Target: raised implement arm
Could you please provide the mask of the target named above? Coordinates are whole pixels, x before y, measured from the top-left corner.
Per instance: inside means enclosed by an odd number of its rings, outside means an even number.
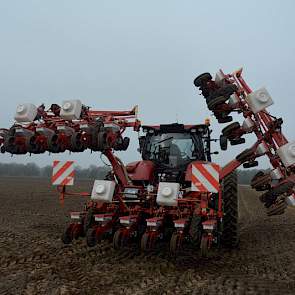
[[[124,130],[131,127],[135,132],[139,131],[140,126],[140,122],[137,118],[137,106],[129,111],[110,111],[92,110],[88,107],[84,106],[79,100],[69,100],[63,102],[61,106],[53,103],[47,111],[44,105],[37,107],[31,104],[23,104],[18,106],[15,117],[15,122],[11,128],[0,130],[0,144],[2,153],[19,154],[38,154],[47,152],[52,153],[61,153],[66,151],[75,152],[82,152],[88,149],[101,152],[108,158],[113,168],[113,171],[118,183],[126,186],[130,181],[124,165],[114,154],[112,150],[126,150],[129,145],[129,137],[123,137]]]
[[[250,133],[254,133],[257,139],[256,143],[250,148],[245,150],[223,168],[221,172],[221,179],[243,164],[244,168],[254,167],[258,165],[257,158],[263,156],[267,156],[270,162],[272,167],[271,171],[267,174],[260,172],[252,179],[252,187],[260,191],[266,191],[260,198],[268,210],[269,215],[279,214],[283,213],[287,203],[291,205],[295,204],[294,194],[295,178],[295,142],[289,142],[283,134],[282,128],[283,119],[272,116],[266,109],[273,104],[273,100],[265,88],[259,89],[253,92],[242,77],[242,69],[230,74],[225,74],[220,70],[217,74],[214,81],[208,72],[197,77],[194,81],[195,86],[199,88],[206,100],[208,108],[212,111],[219,123],[227,123],[232,121],[231,113],[235,112],[241,114],[244,118],[243,123],[235,122],[230,124],[222,130],[222,134],[220,138],[221,148],[225,150],[229,141],[233,145],[246,143],[243,135]]]

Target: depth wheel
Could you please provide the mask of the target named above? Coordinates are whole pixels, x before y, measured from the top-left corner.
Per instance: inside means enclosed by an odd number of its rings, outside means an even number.
[[[124,229],[118,229],[115,233],[113,239],[113,248],[116,250],[118,250],[126,246],[127,245],[128,237],[129,235],[128,230]]]
[[[209,110],[213,110],[217,108],[220,105],[224,104],[229,99],[223,96],[220,96],[209,100],[207,103],[208,108]]]
[[[234,122],[232,123],[226,127],[222,129],[222,134],[225,136],[230,137],[231,133],[236,130],[240,128],[240,126],[239,122]]]
[[[82,135],[81,133],[75,132],[71,137],[72,152],[82,152],[86,149],[85,145],[82,141],[81,139]]]
[[[204,73],[202,74],[201,74],[194,79],[194,85],[197,87],[201,87],[202,85],[203,84],[208,82],[213,79],[212,78],[212,77],[210,73]]]
[[[199,247],[202,236],[203,227],[202,226],[202,218],[199,216],[194,214],[191,221],[189,233],[190,233],[191,239],[194,247]]]
[[[96,235],[96,230],[93,228],[89,228],[91,229],[88,229],[86,236],[86,242],[88,247],[93,247],[97,245],[98,241]]]
[[[145,252],[147,251],[149,247],[148,248],[149,240],[149,235],[148,233],[144,233],[141,239],[141,249],[144,253]]]
[[[61,147],[59,143],[58,142],[58,138],[57,134],[52,134],[54,135],[49,136],[47,140],[48,151],[52,153],[59,153],[61,151]]]
[[[61,237],[61,239],[64,244],[68,244],[72,243],[73,239],[73,237],[72,230],[73,226],[72,224],[68,226],[63,233]]]
[[[183,235],[179,233],[175,232],[172,236],[170,242],[170,254],[172,257],[176,257],[178,255],[182,248]]]
[[[147,252],[154,248],[155,238],[154,233],[152,232],[148,232],[144,233],[141,239],[141,249],[143,252]]]
[[[249,160],[253,155],[253,151],[250,147],[250,149],[247,149],[245,150],[236,157],[236,161],[237,160],[242,163],[243,163]]]
[[[209,248],[209,241],[208,236],[202,236],[201,242],[200,245],[201,253],[201,257],[206,258],[208,256]]]
[[[113,247],[115,250],[119,250],[121,247],[121,237],[122,233],[120,229],[116,231],[113,237]]]
[[[271,179],[270,174],[264,173],[263,171],[259,171],[259,172],[255,174],[251,181],[251,187],[257,191],[262,191],[269,190],[271,187]]]
[[[218,123],[222,124],[231,122],[233,119],[233,117],[231,116],[225,115],[227,116],[221,116],[223,117],[216,115],[215,115],[218,121]]]
[[[263,194],[259,197],[260,201],[264,203],[265,207],[268,208],[272,206],[272,205],[276,203],[278,197],[285,193],[290,193],[290,191],[293,187],[294,189],[294,183],[290,181],[280,185],[277,187],[271,189]]]
[[[32,136],[27,139],[27,151],[30,153],[36,154],[40,153],[40,149],[38,145],[36,143],[36,136]]]
[[[284,199],[282,199],[273,204],[268,208],[267,209],[267,215],[269,216],[278,215],[282,215],[287,207],[287,205]]]
[[[225,97],[229,98],[236,90],[237,92],[237,86],[233,84],[227,84],[229,85],[224,85],[222,88],[222,93]]]
[[[230,144],[233,146],[243,144],[246,142],[245,138],[235,138],[237,139],[232,139],[230,140]]]
[[[223,151],[227,150],[228,146],[228,138],[226,136],[222,135],[220,135],[220,146],[221,150],[225,150]]]
[[[83,230],[85,234],[89,231],[87,230],[90,229],[94,222],[94,215],[93,208],[89,208],[87,212],[86,213],[83,224]]]
[[[75,224],[72,229],[72,235],[73,239],[77,240],[81,235],[82,228],[80,227],[83,226],[79,224]]]
[[[4,142],[3,144],[5,151],[10,153],[12,154],[16,151],[15,142],[15,137],[13,136],[7,136],[7,137]]]

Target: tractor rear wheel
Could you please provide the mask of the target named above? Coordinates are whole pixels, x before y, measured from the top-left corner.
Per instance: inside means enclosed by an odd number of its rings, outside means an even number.
[[[223,178],[222,186],[223,204],[224,217],[223,218],[223,228],[222,232],[221,241],[222,245],[229,248],[233,248],[237,247],[239,242],[238,229],[238,193],[237,176],[237,172],[235,171]]]

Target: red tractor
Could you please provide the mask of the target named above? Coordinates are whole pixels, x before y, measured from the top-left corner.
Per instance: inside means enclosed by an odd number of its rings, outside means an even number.
[[[88,246],[95,246],[102,238],[113,237],[113,244],[115,249],[138,244],[144,252],[168,243],[171,255],[176,255],[185,245],[200,247],[202,255],[206,255],[208,250],[214,245],[218,246],[222,244],[229,247],[235,247],[238,243],[237,212],[237,182],[236,173],[232,173],[220,179],[221,170],[219,166],[211,162],[211,141],[209,124],[195,125],[170,124],[155,126],[142,126],[145,135],[139,138],[142,161],[131,163],[126,166],[116,165],[118,158],[113,159],[113,174],[108,179],[95,181],[90,201],[84,211],[72,214],[72,219],[80,221],[71,223],[63,235],[63,241],[68,244],[74,238],[85,235]],[[111,159],[112,153],[109,149],[103,152]]]
[[[102,180],[95,180],[92,192],[79,194],[85,196],[90,196],[82,211],[71,213],[71,222],[62,235],[63,242],[69,244],[75,239],[86,236],[87,245],[92,247],[104,239],[112,240],[115,249],[138,246],[144,252],[166,245],[173,257],[186,247],[193,247],[201,250],[201,255],[206,256],[209,249],[215,246],[237,247],[238,243],[238,195],[236,169],[242,165],[247,169],[258,165],[257,158],[265,155],[269,158],[272,168],[269,173],[259,172],[253,179],[251,184],[254,189],[265,192],[260,197],[266,208],[268,215],[282,214],[288,205],[295,206],[294,190],[295,182],[295,142],[288,142],[281,130],[283,121],[269,114],[267,108],[274,103],[267,90],[263,88],[253,92],[241,76],[242,70],[226,75],[220,70],[214,80],[208,72],[197,77],[194,82],[205,98],[208,108],[213,112],[219,123],[228,123],[233,120],[231,113],[236,112],[244,117],[243,123],[231,123],[223,129],[219,140],[221,149],[226,150],[229,144],[236,145],[245,143],[244,134],[253,133],[257,138],[256,144],[242,152],[222,168],[211,160],[211,142],[216,140],[211,138],[210,123],[194,125],[171,124],[152,126],[142,126],[136,116],[136,108],[129,111],[93,111],[77,100],[63,102],[62,106],[54,105],[46,111],[43,105],[38,108],[30,104],[19,106],[16,115],[17,124],[8,130],[0,129],[1,151],[13,154],[38,153],[47,151],[55,153],[66,151],[81,152],[87,149],[100,152],[106,156],[111,163],[112,171]],[[139,149],[143,160],[126,165],[113,153],[118,150],[127,150],[130,139],[122,136],[128,126],[137,132],[141,129],[144,135],[139,137]],[[61,197],[75,194],[66,192],[65,186],[59,186]]]
[[[92,198],[104,203],[107,209],[96,208],[97,212],[88,209],[84,222],[87,226],[87,244],[92,246],[103,237],[105,225],[99,221],[105,215],[110,221],[106,223],[109,237],[113,236],[114,249],[138,244],[143,251],[148,251],[162,244],[169,245],[171,255],[175,255],[186,245],[201,248],[201,253],[204,257],[212,246],[236,247],[238,243],[238,209],[236,168],[242,165],[246,168],[258,166],[256,159],[264,155],[268,156],[273,168],[269,174],[259,173],[253,178],[252,187],[265,192],[261,197],[269,215],[282,214],[288,205],[294,205],[295,161],[294,142],[288,142],[281,132],[282,120],[270,115],[265,109],[273,103],[267,91],[263,88],[253,93],[241,76],[241,71],[225,76],[220,70],[214,81],[209,73],[202,74],[194,80],[195,85],[199,87],[206,100],[208,106],[221,124],[232,121],[231,112],[237,112],[245,116],[242,126],[239,122],[232,123],[223,129],[220,138],[221,150],[227,149],[228,141],[231,145],[244,144],[243,134],[254,133],[257,137],[257,141],[252,147],[245,150],[223,168],[211,162],[211,141],[217,141],[210,138],[211,132],[208,124],[186,126],[181,124],[174,124],[154,126],[141,126],[145,135],[139,138],[139,143],[142,161],[131,163],[126,166],[113,164],[113,179],[98,181],[93,187]],[[110,212],[116,213],[110,217]],[[108,150],[109,156],[112,150]]]
[[[211,162],[211,130],[207,124],[197,125],[168,124],[170,125],[144,126],[142,128],[145,135],[139,138],[142,161],[132,163],[127,165],[127,173],[134,184],[145,188],[144,204],[141,208],[144,213],[145,219],[140,219],[134,216],[133,212],[120,219],[121,226],[117,231],[114,237],[115,248],[128,244],[130,237],[138,237],[134,241],[139,241],[141,250],[146,251],[156,248],[158,244],[169,244],[171,255],[175,255],[186,245],[201,247],[202,254],[205,255],[211,246],[221,244],[232,247],[236,246],[238,242],[237,220],[238,216],[237,205],[237,181],[235,173],[228,175],[224,180],[220,179],[220,167]],[[133,219],[133,226],[126,228],[125,219]],[[139,197],[135,193],[134,200]],[[225,183],[228,189],[223,188]]]

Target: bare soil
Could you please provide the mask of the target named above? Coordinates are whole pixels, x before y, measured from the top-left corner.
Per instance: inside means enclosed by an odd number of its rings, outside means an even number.
[[[48,181],[29,178],[1,178],[0,183],[0,294],[295,294],[295,210],[289,208],[283,216],[267,217],[264,211],[263,205],[259,202],[257,193],[244,186],[240,187],[239,201],[240,221],[240,248],[235,250],[214,250],[207,259],[201,259],[198,253],[188,251],[176,259],[170,259],[166,249],[160,249],[148,255],[144,255],[137,251],[130,250],[114,251],[110,243],[105,242],[92,249],[88,248],[83,240],[75,241],[73,245],[66,246],[61,243],[60,236],[68,220],[68,211],[79,210],[84,202],[83,198],[73,198],[65,201],[65,207],[61,207],[56,193]],[[90,190],[91,182],[80,182],[78,188]]]

